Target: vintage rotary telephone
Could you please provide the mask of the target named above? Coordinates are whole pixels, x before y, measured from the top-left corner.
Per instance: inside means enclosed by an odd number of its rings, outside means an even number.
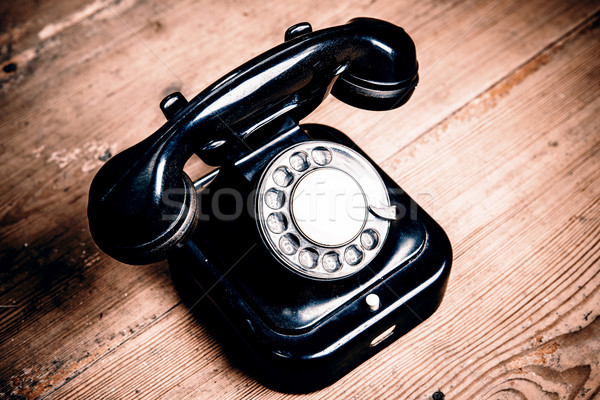
[[[260,380],[282,391],[311,391],[331,383],[432,314],[441,302],[451,265],[451,247],[443,230],[345,135],[330,127],[314,124],[298,125],[330,93],[352,106],[372,110],[390,110],[407,102],[418,81],[416,54],[412,39],[399,27],[377,19],[357,18],[347,24],[314,32],[306,22],[287,29],[285,42],[237,68],[188,102],[180,92],[165,97],[160,106],[168,121],[151,136],[109,160],[98,172],[90,188],[88,214],[91,233],[100,248],[116,259],[129,264],[144,264],[166,259],[187,273],[199,299],[205,292],[238,337]],[[195,153],[207,164],[220,167],[194,183],[183,171],[184,164]]]

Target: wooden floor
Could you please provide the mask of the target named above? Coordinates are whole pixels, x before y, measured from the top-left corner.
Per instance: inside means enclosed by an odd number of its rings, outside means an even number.
[[[144,0],[65,0],[49,2],[26,0],[0,3],[0,345],[0,399],[224,399],[247,398],[275,399],[295,397],[266,389],[235,366],[200,321],[183,304],[171,280],[166,262],[139,268],[120,264],[98,250],[89,235],[86,215],[87,193],[92,178],[105,159],[148,136],[164,122],[157,105],[166,94],[179,89],[189,98],[239,64],[281,42],[287,26],[309,20],[316,29],[339,24],[357,16],[379,17],[403,26],[416,41],[421,80],[413,97],[404,108],[382,113],[358,110],[331,98],[305,121],[329,124],[348,134],[444,227],[456,253],[446,296],[439,310],[431,318],[329,388],[304,396],[309,399],[430,399],[437,390],[448,399],[600,399],[600,1],[533,0],[529,1],[294,1],[180,1],[176,3]],[[208,169],[197,160],[186,167],[194,178]]]

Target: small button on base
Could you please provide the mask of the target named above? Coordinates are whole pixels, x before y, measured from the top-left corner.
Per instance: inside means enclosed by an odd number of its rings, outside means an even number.
[[[377,311],[380,307],[380,301],[379,297],[375,294],[369,294],[366,298],[365,300],[367,305],[371,311]]]

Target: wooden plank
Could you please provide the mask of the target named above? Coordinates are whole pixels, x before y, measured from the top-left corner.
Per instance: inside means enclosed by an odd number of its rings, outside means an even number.
[[[89,2],[66,2],[50,11],[47,6],[26,11],[31,18],[20,17],[10,24],[27,25],[13,39],[11,61],[18,62],[17,73],[3,75],[0,102],[0,182],[2,186],[0,217],[1,264],[0,279],[0,304],[8,307],[0,309],[0,392],[28,398],[43,396],[69,381],[65,391],[93,382],[80,372],[99,369],[132,350],[126,346],[183,321],[197,333],[200,328],[187,318],[168,277],[164,263],[142,268],[124,267],[98,252],[90,239],[85,218],[87,188],[107,149],[112,154],[140,140],[163,123],[156,106],[163,95],[180,87],[188,97],[243,61],[278,43],[286,26],[307,18],[318,28],[342,22],[358,13],[388,19],[404,26],[416,39],[423,73],[419,90],[406,108],[384,115],[357,110],[330,99],[310,120],[332,124],[349,134],[378,161],[383,161],[431,127],[445,118],[597,10],[598,3],[533,2],[529,3],[348,2],[341,6],[318,1],[294,3],[182,2],[174,6],[141,1]],[[442,134],[440,127],[386,162],[385,166],[410,193],[435,193],[433,214],[448,228],[460,251],[466,252],[503,223],[490,224],[490,230],[470,230],[479,220],[464,224],[464,218],[480,218],[462,212],[469,199],[455,175],[443,175],[453,186],[418,186],[435,176],[428,173],[443,145],[427,150],[431,138]],[[185,356],[192,373],[182,389],[169,388],[171,397],[217,392],[222,384],[227,395],[269,393],[226,365],[219,353],[204,364]],[[153,385],[165,371],[149,373],[143,365],[124,374],[123,379],[150,379],[144,385]],[[437,173],[460,170],[458,164],[437,163]],[[361,384],[379,376],[364,367],[359,374]],[[326,393],[352,393],[350,377],[342,387]],[[469,182],[479,189],[482,175],[474,174]],[[211,348],[210,340],[200,334],[199,345]],[[407,161],[407,155],[423,147],[425,152]],[[191,170],[200,173],[205,167],[192,163]],[[437,203],[444,205],[445,214],[439,214]],[[492,163],[486,171],[502,170]],[[504,172],[519,176],[519,168]],[[156,343],[162,346],[166,338],[158,337]],[[221,367],[215,372],[209,368],[216,363]],[[117,361],[118,371],[128,368]],[[371,387],[369,393],[385,393]],[[528,193],[538,193],[533,186]]]
[[[432,194],[435,200],[434,214],[442,221],[456,246],[455,264],[446,298],[440,310],[430,319],[338,383],[305,398],[427,398],[440,389],[450,398],[592,398],[600,393],[600,340],[600,321],[597,305],[600,301],[600,142],[597,132],[597,116],[600,111],[599,43],[595,39],[600,31],[597,18],[553,46],[451,116],[442,128],[435,128],[389,160],[385,165],[399,181]],[[269,391],[231,368],[181,305],[52,394],[50,398],[230,398],[285,398],[292,397]],[[207,342],[209,346],[198,351],[197,344]],[[151,354],[151,349],[160,349],[160,356]],[[425,169],[422,160],[432,160]]]

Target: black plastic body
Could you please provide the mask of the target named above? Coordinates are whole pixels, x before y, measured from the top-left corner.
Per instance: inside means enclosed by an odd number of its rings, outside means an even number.
[[[254,189],[262,171],[274,154],[297,142],[309,140],[326,140],[352,147],[368,159],[347,137],[337,130],[320,125],[306,125],[275,134],[274,139],[237,162],[223,166],[208,188],[199,193],[202,229],[198,229],[183,247],[170,257],[171,265],[198,287],[197,292],[191,291],[191,301],[207,294],[224,320],[237,334],[239,341],[244,344],[243,356],[252,360],[250,367],[262,382],[279,390],[291,392],[307,392],[327,386],[431,315],[441,302],[451,266],[452,254],[450,244],[442,229],[380,169],[376,167],[388,188],[392,202],[399,206],[402,217],[391,224],[390,232],[381,252],[369,265],[355,275],[336,281],[317,281],[299,276],[282,265],[263,243],[252,214]],[[241,213],[229,191],[232,186],[251,203]],[[370,292],[378,295],[382,305],[378,311],[371,311],[364,300]],[[373,348],[370,344],[375,338],[393,325],[397,326],[392,335]],[[220,204],[219,213],[238,216],[226,222],[212,214],[215,196]]]

